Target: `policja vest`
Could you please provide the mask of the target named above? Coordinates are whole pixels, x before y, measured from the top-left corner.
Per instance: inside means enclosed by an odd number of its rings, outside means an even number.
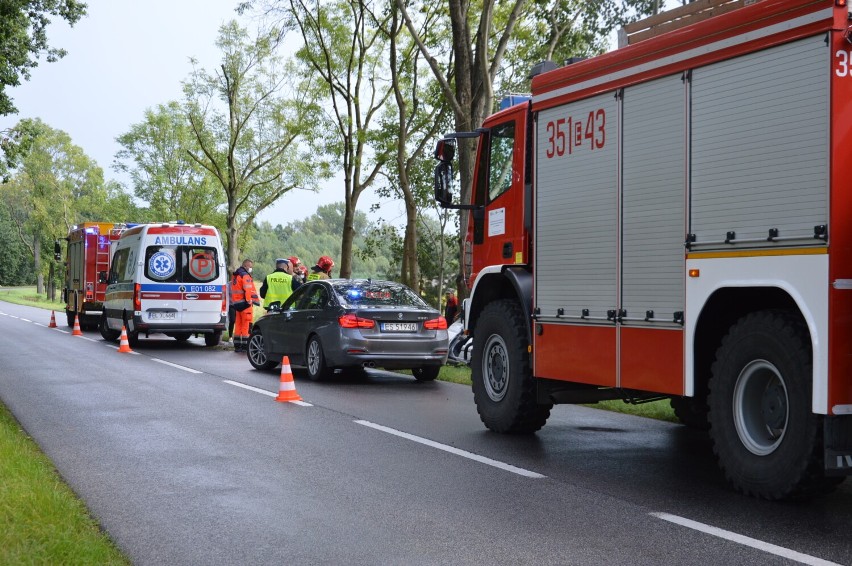
[[[292,276],[286,272],[280,271],[276,271],[266,276],[267,290],[263,306],[268,309],[270,304],[277,301],[282,305],[292,293]]]

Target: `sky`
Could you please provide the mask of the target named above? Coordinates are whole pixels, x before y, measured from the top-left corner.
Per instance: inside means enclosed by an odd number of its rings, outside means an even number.
[[[220,55],[215,45],[218,28],[235,17],[249,29],[256,27],[249,17],[239,17],[235,11],[237,0],[87,0],[89,14],[71,28],[63,21],[56,21],[47,29],[49,46],[67,49],[68,54],[56,63],[41,62],[32,72],[30,80],[9,91],[19,111],[17,115],[0,117],[0,129],[12,127],[22,118],[40,118],[51,127],[63,131],[103,168],[105,176],[129,186],[128,177],[113,170],[114,155],[120,148],[115,139],[143,119],[146,109],[182,98],[181,83],[191,72],[190,58],[195,58],[204,69],[211,69],[220,62]],[[259,220],[282,225],[309,217],[318,205],[343,201],[343,180],[338,176],[323,185],[320,192],[290,191],[280,201],[259,215]],[[382,202],[368,190],[359,199],[358,208],[367,214],[372,204],[381,203],[381,212],[369,216],[374,221],[381,219],[396,225],[405,224],[402,203],[391,201]],[[667,0],[667,9],[681,4],[679,0]]]
[[[17,115],[0,117],[0,129],[11,127],[24,118],[40,118],[51,127],[69,133],[72,141],[103,168],[105,176],[129,186],[128,177],[111,169],[115,156],[120,147],[115,139],[129,130],[131,125],[142,121],[146,109],[182,98],[181,82],[191,73],[190,58],[195,58],[203,68],[210,69],[220,62],[220,54],[215,44],[219,26],[234,18],[251,30],[255,25],[248,16],[240,17],[235,12],[236,0],[87,0],[88,14],[71,28],[63,21],[54,21],[47,29],[49,46],[67,49],[67,56],[54,63],[41,62],[31,73],[31,79],[8,91],[19,111]],[[320,192],[292,191],[259,216],[260,220],[282,225],[309,217],[320,205],[343,201],[343,178],[336,178],[325,184]],[[384,202],[381,214],[370,216],[374,221],[379,217],[396,224],[405,216],[396,202]],[[366,191],[359,200],[358,207],[366,213],[377,198]]]

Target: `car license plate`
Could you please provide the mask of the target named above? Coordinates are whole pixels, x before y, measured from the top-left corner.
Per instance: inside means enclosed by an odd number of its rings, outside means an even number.
[[[391,332],[416,332],[417,328],[417,323],[403,322],[392,322],[390,323],[382,323],[381,327],[382,331]]]
[[[176,320],[176,312],[149,312],[148,314],[149,320]]]

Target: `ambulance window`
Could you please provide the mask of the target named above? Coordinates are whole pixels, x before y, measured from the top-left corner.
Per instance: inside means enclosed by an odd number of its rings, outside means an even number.
[[[109,284],[129,281],[132,274],[132,270],[129,277],[127,267],[130,248],[124,248],[116,252],[113,259],[110,273],[108,279]]]
[[[215,248],[205,247],[193,247],[183,246],[182,251],[181,258],[185,267],[184,270],[183,281],[190,283],[206,283],[217,279],[219,272],[217,253]]]
[[[179,259],[177,246],[150,246],[146,248],[145,261],[145,274],[148,279],[160,282],[175,282],[179,280],[178,258]]]
[[[490,139],[491,144],[489,170],[488,200],[491,202],[510,188],[514,177],[513,162],[515,129],[513,121],[496,127],[492,129]]]

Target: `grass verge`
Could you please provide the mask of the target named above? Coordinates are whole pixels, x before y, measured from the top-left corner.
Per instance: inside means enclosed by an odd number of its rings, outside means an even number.
[[[63,481],[52,465],[4,406],[0,404],[0,505],[0,564],[130,564],[89,515],[84,505]]]
[[[35,287],[16,287],[12,288],[0,289],[0,300],[23,305],[37,307],[50,310],[62,310],[64,315],[65,306],[61,299],[54,301],[49,301],[44,294],[38,294]]]

